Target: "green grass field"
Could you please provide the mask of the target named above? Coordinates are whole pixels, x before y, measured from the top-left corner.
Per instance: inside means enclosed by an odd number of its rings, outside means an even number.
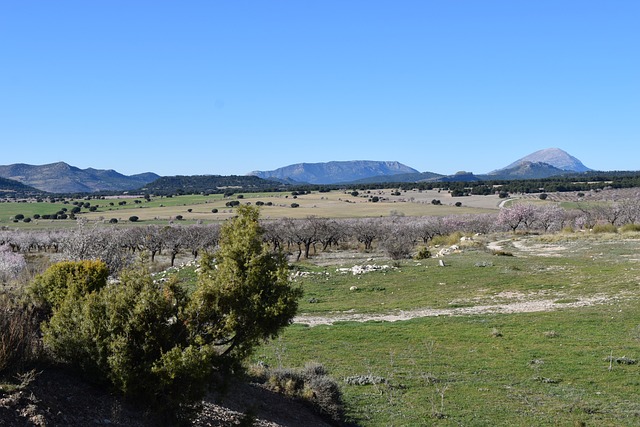
[[[640,358],[640,259],[635,258],[640,246],[637,236],[571,236],[522,236],[503,244],[513,251],[514,257],[493,256],[477,244],[445,258],[448,267],[437,267],[437,260],[406,261],[397,269],[374,272],[356,276],[336,273],[336,267],[351,265],[347,260],[333,265],[297,264],[296,269],[314,273],[296,279],[306,292],[299,310],[302,316],[321,316],[392,313],[427,308],[467,307],[492,304],[550,299],[557,303],[558,310],[524,313],[427,317],[395,322],[341,322],[319,326],[291,325],[281,337],[259,348],[250,362],[263,361],[271,366],[301,367],[310,362],[321,362],[342,384],[350,420],[362,426],[415,426],[430,425],[457,426],[572,426],[576,425],[625,426],[640,425],[640,365],[628,363]],[[358,376],[384,377],[383,384],[349,385],[344,379]],[[601,303],[579,308],[561,308],[565,304],[596,295],[603,297]],[[359,291],[348,291],[355,284]],[[385,260],[372,260],[380,265]]]

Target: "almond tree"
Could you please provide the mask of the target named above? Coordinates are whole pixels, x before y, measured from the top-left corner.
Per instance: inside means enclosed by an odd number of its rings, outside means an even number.
[[[341,239],[343,239],[345,235],[345,230],[338,221],[331,219],[323,219],[320,225],[318,236],[318,240],[322,245],[322,251],[326,251],[329,246],[335,245],[337,246]]]
[[[565,214],[565,210],[554,204],[552,205],[544,205],[536,208],[536,222],[545,233],[553,230],[560,230],[564,222]]]
[[[175,260],[177,256],[182,250],[183,246],[187,243],[186,237],[182,230],[182,226],[167,226],[162,229],[161,233],[163,240],[164,247],[166,247],[169,252],[172,268],[175,264]]]
[[[427,216],[429,217],[422,217],[416,220],[415,229],[417,237],[421,240],[424,245],[428,245],[429,241],[431,241],[434,237],[442,234],[444,229],[444,225],[441,217]]]
[[[149,252],[151,256],[151,262],[155,262],[155,256],[160,253],[164,245],[164,235],[161,228],[156,225],[150,225],[143,228],[139,228],[140,232],[141,232],[140,241],[141,246]]]
[[[364,250],[368,251],[372,249],[373,241],[381,235],[382,231],[381,222],[376,218],[361,218],[357,219],[349,220],[349,224],[352,236],[357,239],[358,242],[364,244]]]
[[[26,262],[24,256],[18,253],[14,253],[8,245],[0,245],[0,281],[5,281],[15,279],[26,267]]]
[[[114,228],[104,229],[98,228],[96,224],[92,226],[80,219],[77,224],[77,228],[71,232],[67,232],[62,241],[63,251],[67,258],[72,261],[91,260],[101,260],[105,262],[112,273],[118,272],[131,263],[131,254],[127,254],[122,244],[123,234],[128,232],[127,230]]]
[[[286,225],[285,221],[281,219],[276,220],[262,221],[261,224],[263,231],[263,238],[265,242],[271,245],[273,250],[277,251],[281,249],[283,244],[287,240]]]
[[[532,225],[535,219],[535,210],[531,204],[525,203],[520,203],[507,207],[501,209],[498,215],[498,223],[508,227],[514,233],[520,225],[524,224],[527,229]]]
[[[308,260],[310,253],[310,248],[318,242],[319,238],[319,234],[324,222],[322,219],[312,216],[310,216],[303,220],[295,220],[287,218],[284,222],[289,239],[298,246],[298,251],[297,260],[299,260],[304,249],[304,258]]]
[[[399,260],[404,258],[408,258],[415,244],[417,234],[413,219],[408,220],[401,217],[395,217],[381,225],[381,245],[389,257],[394,260]]]

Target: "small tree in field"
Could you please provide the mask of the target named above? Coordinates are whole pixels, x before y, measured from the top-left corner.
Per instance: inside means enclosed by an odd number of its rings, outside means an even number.
[[[192,335],[207,337],[214,343],[222,356],[227,356],[231,362],[239,360],[250,353],[256,344],[265,339],[275,337],[280,330],[291,322],[297,310],[297,301],[301,296],[302,290],[291,286],[288,275],[288,267],[284,253],[270,251],[263,242],[262,231],[258,221],[259,212],[258,208],[244,205],[238,208],[238,216],[222,226],[219,245],[219,250],[215,253],[217,269],[212,267],[211,257],[204,257],[200,281],[188,309]]]

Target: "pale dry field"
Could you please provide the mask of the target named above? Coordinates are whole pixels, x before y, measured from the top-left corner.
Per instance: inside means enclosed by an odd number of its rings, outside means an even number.
[[[396,190],[382,189],[359,194],[355,197],[343,191],[334,191],[327,193],[315,193],[295,197],[288,193],[273,193],[254,195],[245,193],[243,198],[238,200],[236,195],[223,200],[210,200],[178,206],[154,207],[142,207],[133,205],[111,211],[101,209],[97,212],[83,213],[82,217],[93,220],[116,218],[121,222],[127,221],[130,216],[138,216],[141,221],[169,221],[180,215],[187,221],[214,221],[226,219],[234,215],[233,209],[226,207],[225,203],[231,200],[237,200],[242,203],[271,202],[273,206],[262,206],[261,213],[263,219],[290,218],[304,218],[310,216],[333,218],[374,217],[395,215],[416,216],[490,213],[498,210],[501,199],[497,195],[483,196],[452,197],[449,193],[434,190],[424,191],[414,190],[403,192],[398,196],[390,195]],[[379,197],[380,201],[374,203],[369,201],[368,195]],[[433,199],[439,200],[443,205],[432,205]],[[291,203],[297,203],[300,207],[292,208]],[[455,206],[456,201],[463,204],[459,207]],[[218,213],[211,213],[212,209],[218,209]]]

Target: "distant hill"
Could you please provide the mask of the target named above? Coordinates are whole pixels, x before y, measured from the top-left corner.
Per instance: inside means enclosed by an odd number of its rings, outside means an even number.
[[[14,164],[0,167],[0,177],[11,179],[44,191],[55,193],[88,193],[102,191],[122,191],[136,189],[156,179],[160,176],[153,173],[146,173],[129,176],[124,175],[112,170],[100,170],[91,168],[85,169],[80,169],[62,162],[42,165]]]
[[[0,167],[0,177],[13,180],[41,191],[60,194],[135,191],[142,191],[158,194],[173,194],[177,192],[200,193],[215,193],[226,187],[234,187],[244,191],[269,191],[307,185],[368,185],[380,183],[443,182],[457,182],[485,180],[521,180],[545,178],[570,173],[582,173],[592,171],[576,158],[556,147],[537,151],[514,162],[504,168],[485,174],[474,174],[468,171],[447,176],[432,172],[421,172],[396,161],[335,161],[323,163],[301,163],[283,167],[270,171],[255,171],[245,176],[231,176],[207,175],[162,177],[151,172],[127,176],[112,170],[103,170],[91,168],[81,169],[61,162],[44,165],[14,164]],[[34,190],[24,189],[29,195]]]
[[[443,175],[431,172],[417,172],[415,173],[411,173],[391,175],[377,176],[362,179],[347,183],[356,185],[359,184],[392,183],[401,183],[416,182],[437,180],[445,176]]]
[[[554,167],[562,171],[583,172],[590,171],[591,169],[585,166],[581,161],[558,148],[549,148],[547,149],[539,150],[520,159],[503,168],[502,170],[515,168],[525,163],[529,163],[533,164],[540,163],[545,163]]]
[[[286,189],[286,185],[276,181],[262,179],[256,176],[244,176],[197,175],[193,176],[177,176],[161,177],[139,189],[140,193],[164,195],[175,194],[195,194],[199,193],[210,194],[223,193],[229,191],[237,193],[244,192],[272,191]]]
[[[40,195],[44,193],[39,190],[21,183],[17,181],[9,179],[4,178],[0,178],[0,197],[27,197],[31,196]]]
[[[373,177],[385,177],[402,174],[420,173],[418,171],[396,161],[360,161],[335,161],[324,163],[301,163],[287,166],[271,171],[254,171],[249,174],[265,179],[292,180],[300,183],[319,184],[326,184],[349,183]],[[380,179],[381,182],[387,179]]]
[[[575,172],[557,168],[547,163],[539,162],[534,162],[524,161],[526,162],[521,162],[510,168],[507,168],[492,172],[488,174],[478,176],[485,180],[511,180],[534,179],[541,179],[555,176],[571,174]]]
[[[472,172],[460,171],[453,175],[445,176],[439,178],[434,181],[441,182],[467,182],[480,181],[481,179],[480,177],[473,174]]]

